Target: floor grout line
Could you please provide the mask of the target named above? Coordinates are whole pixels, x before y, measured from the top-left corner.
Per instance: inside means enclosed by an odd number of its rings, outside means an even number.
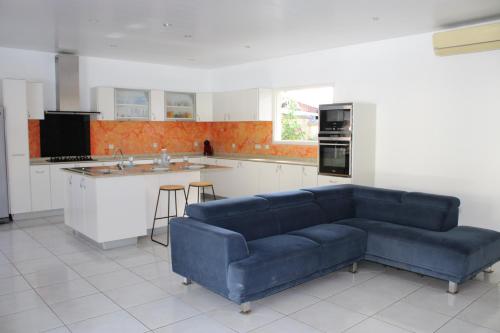
[[[140,278],[143,281],[135,283],[130,286],[146,282],[150,283],[158,278],[147,279],[132,270],[133,268],[145,266],[156,263],[167,263],[171,266],[171,262],[156,254],[157,249],[154,248],[154,244],[148,245],[148,243],[138,245],[134,248],[157,259],[153,262],[130,266],[125,266],[119,263],[116,259],[126,255],[114,257],[108,256],[101,250],[93,246],[84,240],[76,237],[62,228],[60,222],[45,224],[39,227],[53,227],[59,231],[89,247],[89,250],[76,250],[72,252],[57,254],[53,251],[59,247],[49,248],[40,240],[46,237],[27,232],[25,229],[38,228],[38,226],[30,226],[20,227],[14,226],[9,230],[0,230],[0,233],[5,232],[20,231],[41,248],[45,249],[63,265],[75,273],[79,278],[88,283],[97,290],[94,293],[69,299],[61,302],[73,300],[98,294],[102,295],[115,305],[117,306],[118,310],[85,319],[80,320],[67,326],[52,308],[38,292],[36,288],[42,288],[67,283],[74,280],[63,281],[45,286],[35,288],[30,282],[26,280],[25,275],[33,274],[42,270],[24,274],[19,271],[16,264],[24,261],[19,261],[15,263],[0,249],[0,252],[14,268],[21,278],[26,281],[28,285],[31,289],[23,290],[15,293],[26,292],[32,289],[36,294],[63,325],[58,327],[64,327],[70,331],[69,326],[78,323],[104,316],[121,311],[123,311],[147,328],[152,331],[179,323],[200,316],[206,316],[209,311],[205,312],[201,311],[185,302],[180,298],[181,294],[174,295],[154,284],[168,295],[196,310],[197,314],[168,324],[154,329],[149,328],[147,325],[137,318],[125,308],[116,303],[107,295],[93,284],[89,279],[98,275],[109,274],[120,270],[124,270]],[[60,258],[61,256],[85,252],[96,251],[121,267],[119,270],[94,274],[86,277],[74,269],[73,266],[87,262],[90,263],[93,259],[73,265],[67,263]],[[366,316],[366,318],[344,330],[347,331],[360,324],[372,318],[388,324],[395,327],[399,326],[376,317],[376,315],[399,302],[406,302],[405,299],[411,295],[428,286],[424,281],[421,286],[399,298],[370,316],[332,302],[331,303],[350,311]],[[498,281],[475,297],[473,301],[453,316],[448,315],[435,311],[430,312],[441,314],[450,318],[435,331],[437,331],[442,328],[454,319],[459,319],[458,316],[478,301],[486,294],[498,286]],[[321,302],[329,302],[324,299],[319,297],[316,302],[298,310],[287,314],[282,313],[267,306],[261,305],[281,315],[281,317],[254,328],[250,331],[254,331],[272,324],[285,318],[296,320],[292,315],[315,305]],[[342,293],[357,287],[388,272],[388,270],[383,270],[375,274],[371,277],[365,280],[331,295],[328,298]],[[211,319],[232,331],[237,331],[212,317],[208,316]],[[133,306],[138,306],[162,300],[158,299]],[[301,321],[303,324],[319,331],[321,330]],[[50,257],[24,260],[42,260]],[[36,308],[15,312],[19,313],[35,309]],[[114,290],[125,286],[109,289]],[[470,323],[473,325],[482,326],[475,323]],[[422,306],[414,305],[420,308],[424,308]],[[407,331],[407,328],[399,327]],[[309,296],[318,297],[304,293]],[[58,302],[51,305],[62,303]]]

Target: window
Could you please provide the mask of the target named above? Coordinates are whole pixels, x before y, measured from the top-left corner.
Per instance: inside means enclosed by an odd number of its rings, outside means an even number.
[[[277,90],[275,94],[275,109],[273,137],[275,142],[292,143],[300,144],[307,143],[317,143],[319,116],[319,104],[329,104],[333,102],[333,86],[320,86],[314,87],[287,89]]]

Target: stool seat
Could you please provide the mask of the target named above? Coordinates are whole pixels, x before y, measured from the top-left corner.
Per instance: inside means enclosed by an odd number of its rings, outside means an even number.
[[[184,190],[184,186],[182,185],[162,185],[161,187],[160,185],[160,190],[169,191]]]
[[[201,181],[199,182],[191,182],[189,185],[189,186],[194,187],[208,187],[213,186],[213,183],[209,182]]]

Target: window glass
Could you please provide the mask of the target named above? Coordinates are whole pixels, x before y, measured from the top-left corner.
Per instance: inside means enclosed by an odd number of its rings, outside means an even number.
[[[274,137],[274,141],[284,141],[292,143],[311,142],[316,142],[318,137],[319,109],[319,104],[329,104],[333,102],[333,86],[321,86],[319,87],[312,87],[292,89],[285,89],[276,91],[275,98]]]

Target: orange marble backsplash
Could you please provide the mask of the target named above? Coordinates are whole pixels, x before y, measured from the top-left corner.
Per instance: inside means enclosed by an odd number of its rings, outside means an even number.
[[[203,152],[203,142],[206,138],[211,141],[215,154],[237,153],[246,154],[269,155],[296,158],[317,158],[317,146],[272,144],[272,122],[143,122],[121,121],[90,121],[92,155],[108,155],[113,153],[108,148],[110,144],[121,148],[125,154],[138,154],[157,153],[164,146],[172,153],[191,152]],[[40,129],[38,120],[29,120],[29,130],[30,158],[40,157]],[[260,144],[262,149],[255,149],[255,144]],[[157,143],[158,147],[154,148],[152,143]],[[269,145],[269,149],[264,149],[265,145]],[[198,146],[193,145],[197,140]],[[231,148],[234,142],[235,148]]]
[[[29,146],[30,158],[33,158],[40,157],[41,153],[40,144],[40,124],[39,120],[29,120],[28,123],[29,142]]]

